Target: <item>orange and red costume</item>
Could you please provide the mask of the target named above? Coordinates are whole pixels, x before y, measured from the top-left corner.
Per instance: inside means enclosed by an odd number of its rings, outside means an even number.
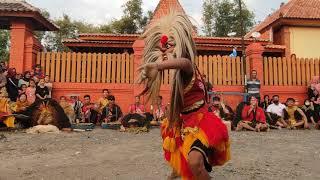
[[[188,155],[193,145],[196,141],[200,141],[205,147],[213,150],[209,157],[207,157],[208,163],[212,166],[222,165],[230,159],[230,147],[228,131],[222,120],[217,117],[212,113],[208,112],[208,106],[206,103],[206,96],[204,83],[203,83],[199,74],[195,71],[192,79],[189,84],[184,90],[184,108],[180,117],[182,121],[176,121],[175,125],[171,128],[169,126],[169,122],[166,118],[161,127],[161,133],[163,140],[163,146],[165,159],[169,162],[170,166],[184,179],[193,179],[192,173],[188,165]]]

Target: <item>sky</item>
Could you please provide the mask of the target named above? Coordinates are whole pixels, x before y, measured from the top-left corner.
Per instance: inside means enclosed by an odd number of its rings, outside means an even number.
[[[86,22],[98,25],[107,23],[114,19],[120,18],[122,14],[122,5],[128,0],[28,0],[26,1],[41,9],[45,9],[50,13],[52,20],[61,17],[64,13],[76,20],[82,20]],[[256,16],[256,22],[262,21],[264,18],[274,11],[279,8],[281,2],[288,2],[288,0],[244,0],[250,10],[254,12]],[[202,25],[201,17],[202,15],[202,4],[203,0],[179,0],[188,15],[193,18],[193,22],[196,26],[201,27]],[[143,0],[143,9],[146,13],[149,10],[154,10],[158,4],[159,0]]]

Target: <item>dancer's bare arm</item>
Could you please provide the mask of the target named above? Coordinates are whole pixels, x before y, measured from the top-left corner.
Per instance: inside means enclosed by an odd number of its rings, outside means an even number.
[[[167,69],[180,69],[187,73],[191,73],[190,74],[193,72],[192,63],[191,61],[185,58],[180,58],[176,59],[171,59],[164,61],[155,63],[151,63],[147,64],[144,66],[140,67],[140,69],[144,69],[144,68],[148,71],[151,76],[151,78],[154,73],[151,71],[159,71]]]

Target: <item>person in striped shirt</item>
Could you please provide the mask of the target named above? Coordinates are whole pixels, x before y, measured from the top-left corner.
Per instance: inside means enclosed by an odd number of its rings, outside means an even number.
[[[259,103],[260,101],[260,91],[261,85],[260,80],[258,80],[257,76],[257,72],[256,70],[252,70],[250,79],[248,79],[246,84],[246,88],[248,95],[248,97],[254,96],[258,101]]]

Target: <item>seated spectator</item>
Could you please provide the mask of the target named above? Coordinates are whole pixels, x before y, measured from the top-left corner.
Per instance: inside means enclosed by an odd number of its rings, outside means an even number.
[[[73,108],[75,115],[75,122],[78,123],[81,121],[82,121],[83,117],[82,109],[83,105],[83,103],[79,100],[78,96],[71,95],[73,96],[70,97],[71,101],[71,105]]]
[[[259,106],[265,110],[267,110],[267,108],[271,103],[270,98],[269,100],[269,95],[265,95],[264,97],[264,101],[260,103],[260,105]]]
[[[28,106],[29,106],[29,102],[27,100],[27,95],[23,93],[24,94],[21,94],[19,95],[16,103],[16,107],[15,112],[25,111]]]
[[[101,117],[102,121],[106,123],[113,122],[120,120],[123,114],[122,113],[121,109],[115,102],[115,97],[113,95],[109,95],[107,99],[108,99],[109,102],[107,106],[104,107],[102,111],[102,115]]]
[[[6,69],[2,68],[0,68],[0,96],[3,97],[7,97],[8,95],[6,87],[7,81],[7,77],[8,73]]]
[[[151,106],[151,108],[153,116],[153,120],[151,122],[152,125],[158,125],[160,121],[161,122],[164,118],[166,118],[167,113],[167,109],[166,104],[165,106],[162,102],[163,99],[162,96],[158,96],[158,98],[156,104]]]
[[[70,123],[74,123],[75,119],[75,114],[74,110],[72,106],[68,101],[67,103],[67,100],[65,96],[61,96],[60,99],[59,103],[62,108],[63,109],[65,113],[68,117],[70,121]]]
[[[18,73],[16,74],[16,78],[18,81],[19,83],[19,81],[22,77],[22,74]]]
[[[24,94],[26,93],[27,85],[26,84],[22,84],[19,90],[19,95]]]
[[[130,105],[129,110],[129,114],[123,117],[122,122],[122,130],[124,130],[124,128],[131,127],[142,127],[146,125],[147,123],[147,116],[145,113],[145,109],[144,105],[140,103],[140,98],[141,97],[137,96],[135,98],[135,104]]]
[[[210,106],[208,110],[209,112],[213,112],[216,116],[224,120],[228,121],[232,121],[234,117],[234,113],[231,107],[228,106],[223,103],[220,98],[216,96],[212,98],[212,106]]]
[[[18,89],[19,91],[18,84],[18,79],[16,79],[16,69],[14,68],[9,68],[7,78],[7,82],[6,87],[8,94],[8,96],[12,102],[15,102],[16,101],[19,94]]]
[[[269,130],[266,121],[265,113],[264,113],[263,109],[258,106],[258,99],[253,96],[252,95],[249,99],[249,103],[251,104],[245,106],[243,109],[242,114],[242,119],[238,124],[236,130],[239,131],[244,129],[254,131],[260,132],[261,131],[267,131]]]
[[[98,112],[95,110],[97,109],[95,104],[91,102],[91,99],[90,95],[85,95],[84,98],[84,102],[82,108],[82,112],[84,116],[84,120],[86,123],[90,123],[97,124],[98,122]]]
[[[35,91],[36,97],[36,99],[39,100],[43,100],[48,99],[49,94],[49,90],[48,87],[45,86],[45,82],[44,78],[41,78],[39,82],[37,87],[36,88],[36,93]]]
[[[267,117],[267,121],[270,126],[270,127],[277,128],[282,128],[287,127],[287,123],[284,121],[283,116],[283,111],[286,107],[285,105],[279,102],[279,97],[278,95],[274,95],[272,98],[272,102],[274,102],[268,106],[266,111]]]
[[[29,103],[30,104],[34,103],[36,98],[36,84],[34,80],[32,79],[30,79],[29,84],[29,86],[26,90],[27,99]]]
[[[315,120],[315,112],[313,104],[313,102],[309,102],[311,101],[307,99],[304,101],[304,105],[301,108],[301,109],[305,114],[308,120],[308,122],[310,122],[315,126],[316,126],[318,121],[317,117]]]
[[[286,102],[287,106],[283,111],[284,117],[284,119],[288,125],[289,128],[292,129],[301,128],[308,129],[309,127],[307,120],[307,118],[302,110],[296,106],[295,105],[295,99],[291,98],[288,98]]]
[[[47,75],[46,75],[44,80],[45,82],[45,86],[48,88],[49,94],[47,97],[48,98],[52,98],[52,91],[53,85],[50,81],[50,77]]]
[[[33,76],[39,79],[45,76],[44,75],[44,74],[41,69],[41,65],[40,64],[36,64],[33,71]]]
[[[27,100],[27,95],[25,94],[20,94],[18,97],[15,107],[14,111],[17,115],[18,114],[21,112],[27,111],[26,110],[30,105],[28,101]],[[31,121],[27,118],[28,119],[24,118],[20,118],[18,117],[20,116],[16,117],[16,121],[21,125],[22,125],[22,128],[26,128],[31,126]]]
[[[31,75],[30,76],[30,71],[26,71],[24,74],[24,75],[22,79],[19,79],[18,86],[21,87],[23,83],[24,84],[28,87],[29,85],[29,83]]]
[[[98,112],[101,113],[102,113],[103,108],[107,106],[109,102],[108,99],[109,94],[110,96],[110,91],[107,89],[103,89],[102,93],[103,93],[102,97],[100,98],[99,99],[97,103],[98,105]]]
[[[15,119],[13,116],[9,116],[7,115],[11,115],[11,111],[9,107],[10,107],[9,102],[10,101],[6,98],[1,97],[0,100],[0,127],[3,126],[10,128],[14,128],[15,126]]]

